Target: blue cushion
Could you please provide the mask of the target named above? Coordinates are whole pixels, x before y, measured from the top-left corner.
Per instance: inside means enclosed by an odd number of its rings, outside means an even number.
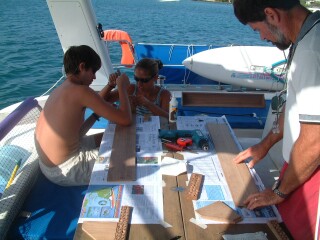
[[[0,147],[0,195],[2,194],[9,180],[10,179],[14,169],[19,160],[20,158],[21,160],[20,165],[22,166],[29,157],[32,154],[20,146],[12,145],[8,144]]]
[[[39,176],[35,184],[27,198],[21,210],[33,213],[27,218],[18,216],[12,225],[7,237],[10,239],[73,239],[81,209],[82,203],[88,186],[66,187],[62,187],[52,183],[40,172]]]

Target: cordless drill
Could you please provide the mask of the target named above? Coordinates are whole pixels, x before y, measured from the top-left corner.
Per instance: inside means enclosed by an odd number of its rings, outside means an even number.
[[[207,139],[200,130],[165,130],[159,129],[159,138],[168,140],[172,140],[176,141],[179,138],[191,138],[193,143],[195,143],[197,147],[201,148],[203,150],[207,151],[209,148],[208,140]]]

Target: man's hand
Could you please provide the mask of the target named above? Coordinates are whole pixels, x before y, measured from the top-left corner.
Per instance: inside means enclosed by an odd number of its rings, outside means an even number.
[[[262,142],[259,143],[239,153],[234,159],[235,163],[239,163],[243,162],[248,158],[252,158],[252,160],[248,163],[248,167],[251,168],[253,168],[255,164],[265,157],[268,152],[268,148],[267,150],[263,145]]]
[[[279,197],[278,195],[274,193],[271,189],[265,189],[265,190],[259,193],[251,194],[244,202],[244,203],[250,211],[251,210],[255,209],[255,208],[267,206],[278,204],[284,201],[284,198]]]

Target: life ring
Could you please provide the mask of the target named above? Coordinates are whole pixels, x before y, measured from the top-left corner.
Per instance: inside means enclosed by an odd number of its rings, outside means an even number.
[[[105,30],[104,33],[103,39],[106,41],[119,41],[120,46],[121,44],[122,53],[121,64],[125,65],[129,65],[129,67],[135,63],[134,54],[134,49],[131,38],[127,32],[120,30]]]

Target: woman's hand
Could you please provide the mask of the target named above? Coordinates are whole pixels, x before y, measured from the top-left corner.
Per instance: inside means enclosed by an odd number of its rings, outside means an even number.
[[[117,84],[116,85],[116,80],[118,76],[117,73],[113,73],[109,75],[109,79],[108,84],[111,88],[115,88]]]
[[[139,105],[143,106],[148,107],[149,104],[151,103],[147,98],[140,94],[139,93],[136,97],[137,106],[138,105]]]

